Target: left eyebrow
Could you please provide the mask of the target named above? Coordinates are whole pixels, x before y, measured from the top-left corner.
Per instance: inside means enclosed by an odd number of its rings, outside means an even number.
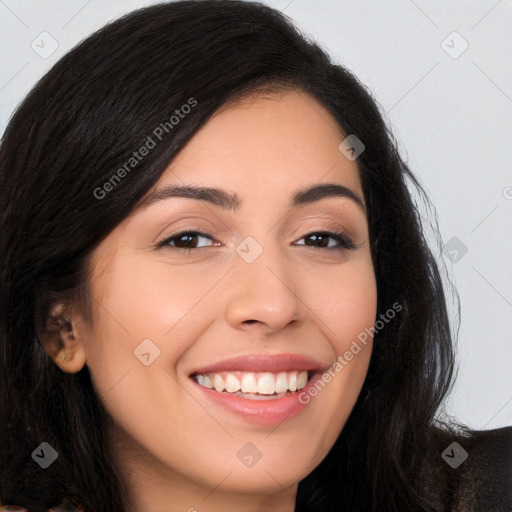
[[[204,201],[220,207],[225,210],[233,209],[235,211],[241,206],[242,202],[237,193],[230,193],[222,189],[192,185],[180,185],[172,184],[155,191],[144,199],[138,206],[137,209],[143,209],[159,201],[171,198],[186,198]],[[290,207],[299,207],[330,197],[338,197],[347,198],[354,202],[366,213],[366,209],[363,201],[357,194],[347,187],[337,184],[328,183],[324,184],[318,184],[295,192],[292,196]]]
[[[320,184],[299,191],[293,195],[291,206],[293,207],[297,207],[314,202],[327,197],[338,197],[347,198],[355,202],[366,214],[366,208],[362,199],[354,192],[350,188],[337,184],[328,183],[326,184]]]

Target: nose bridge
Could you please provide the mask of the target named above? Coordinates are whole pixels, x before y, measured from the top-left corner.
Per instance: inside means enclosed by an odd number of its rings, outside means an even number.
[[[279,329],[285,327],[288,323],[299,319],[300,309],[300,301],[294,289],[295,285],[295,274],[286,259],[286,255],[277,240],[270,233],[265,236],[259,236],[260,241],[252,236],[246,237],[236,248],[237,257],[236,267],[231,277],[233,281],[232,292],[226,313],[228,321],[234,326],[250,321],[255,321],[265,324],[272,329]]]

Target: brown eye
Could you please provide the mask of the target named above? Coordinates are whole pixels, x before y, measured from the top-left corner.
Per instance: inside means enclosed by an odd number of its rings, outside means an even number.
[[[328,249],[347,249],[352,250],[356,248],[351,239],[346,234],[339,232],[340,233],[326,232],[316,232],[306,235],[303,239],[307,242],[297,245],[304,245],[312,247]],[[337,243],[337,245],[329,245],[329,239],[334,239]]]
[[[156,247],[163,247],[190,252],[191,249],[201,248],[205,246],[198,247],[199,239],[207,239],[213,241],[213,237],[209,234],[196,231],[184,231],[170,236],[158,243]]]
[[[194,248],[197,246],[198,242],[198,236],[195,234],[182,234],[173,238],[177,247],[181,247],[186,246],[183,248]]]

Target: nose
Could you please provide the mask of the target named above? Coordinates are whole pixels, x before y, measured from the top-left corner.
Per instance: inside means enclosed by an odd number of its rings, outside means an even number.
[[[289,324],[301,320],[304,313],[304,304],[294,289],[297,284],[298,275],[287,265],[278,249],[272,251],[267,246],[261,255],[252,263],[247,263],[240,259],[230,277],[232,283],[229,288],[231,292],[226,311],[226,318],[231,327],[246,329],[254,324],[251,329],[263,329],[267,331],[279,331]]]

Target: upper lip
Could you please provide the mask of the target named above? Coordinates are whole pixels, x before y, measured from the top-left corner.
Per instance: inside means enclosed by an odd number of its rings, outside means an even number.
[[[263,354],[257,355],[248,355],[235,357],[196,369],[191,375],[214,373],[219,373],[225,371],[241,371],[264,372],[270,372],[275,373],[283,371],[305,371],[316,372],[324,371],[330,366],[321,363],[312,357],[295,354],[279,354],[275,355]]]

